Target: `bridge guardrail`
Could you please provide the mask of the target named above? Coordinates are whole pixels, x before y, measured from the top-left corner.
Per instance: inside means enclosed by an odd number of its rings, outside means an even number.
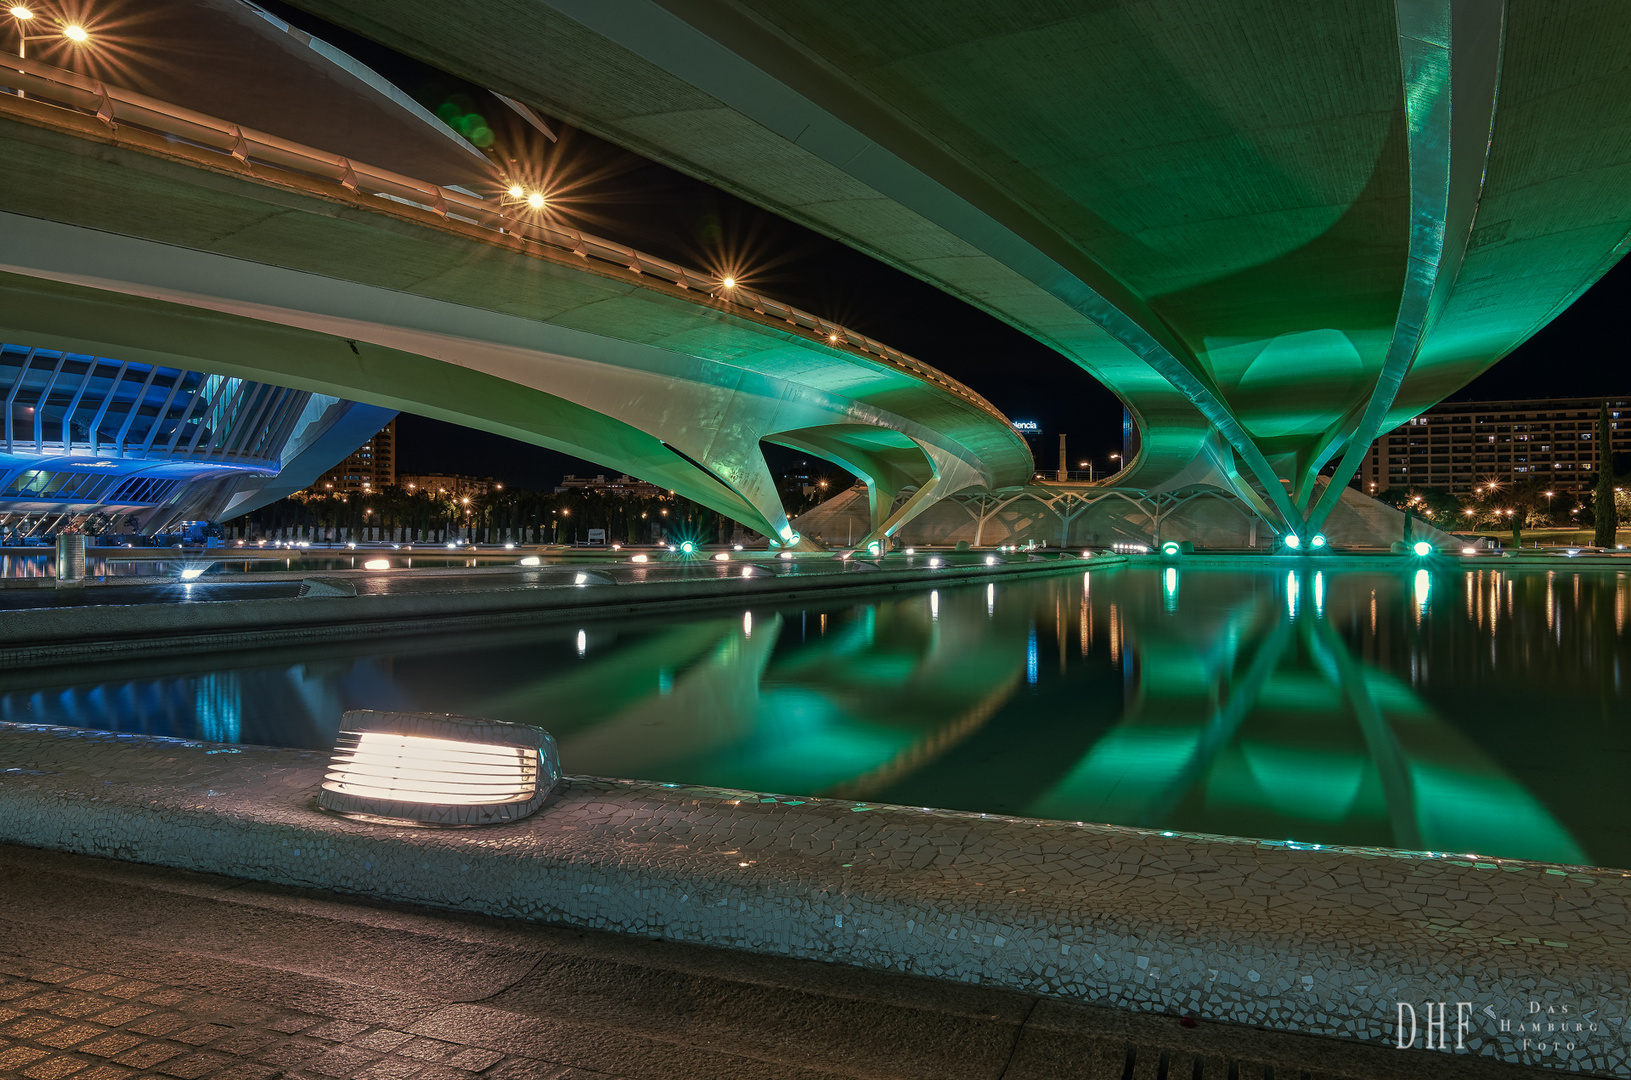
[[[978,393],[922,361],[860,333],[741,286],[726,287],[719,278],[672,263],[619,243],[546,221],[530,220],[476,197],[249,128],[35,60],[8,56],[0,65],[0,84],[28,96],[95,116],[110,127],[128,124],[250,163],[289,171],[337,184],[351,192],[397,201],[452,219],[502,232],[654,277],[684,289],[700,291],[721,302],[743,306],[766,318],[776,318],[826,339],[828,345],[844,345],[937,386],[1011,425],[1006,416]]]

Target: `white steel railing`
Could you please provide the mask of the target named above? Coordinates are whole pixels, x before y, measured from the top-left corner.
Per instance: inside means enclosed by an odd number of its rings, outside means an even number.
[[[655,278],[813,333],[830,347],[847,346],[970,402],[1008,424],[1007,418],[981,395],[929,365],[862,334],[739,285],[728,286],[720,278],[671,263],[619,243],[515,212],[519,210],[268,134],[34,60],[7,56],[0,64],[0,84],[29,98],[94,116],[112,129],[126,124],[228,156],[245,165],[265,166],[336,184],[353,194],[381,197],[378,210],[388,212],[392,201],[428,211],[442,218],[494,230],[630,272]],[[261,180],[276,179],[256,172]]]

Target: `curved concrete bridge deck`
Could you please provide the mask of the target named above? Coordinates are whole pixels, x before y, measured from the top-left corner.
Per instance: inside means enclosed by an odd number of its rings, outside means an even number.
[[[0,841],[522,919],[902,972],[1074,1001],[1391,1045],[1401,1001],[1425,1023],[1429,1004],[1448,1003],[1447,1052],[1612,1076],[1631,1076],[1626,1024],[1631,985],[1631,873],[1458,856],[1334,849],[592,778],[571,779],[536,818],[498,828],[443,832],[355,823],[313,809],[324,755],[16,724],[0,740]],[[1548,1023],[1580,1023],[1565,1051]]]
[[[980,395],[926,364],[854,330],[762,295],[718,273],[695,271],[526,211],[497,197],[508,183],[494,171],[488,199],[476,198],[32,61],[20,59],[0,83],[28,95],[0,94],[0,150],[19,182],[0,186],[0,339],[23,345],[231,376],[427,415],[559,450],[659,484],[794,547],[796,541],[760,446],[764,441],[822,457],[866,478],[876,507],[871,531],[887,536],[938,497],[973,486],[1012,485],[1031,475],[1031,454],[1008,420]]]
[[[450,26],[443,4],[417,0],[296,0],[295,6],[705,180],[932,283],[1014,325],[1087,370],[1121,395],[1144,437],[1121,482],[1158,490],[1203,479],[1256,505],[1277,530],[1317,533],[1372,439],[1439,401],[1535,333],[1613,265],[1630,246],[1631,71],[1621,62],[1631,31],[1625,6],[1512,0],[1246,5],[1205,0],[1116,0],[1011,6],[995,19],[986,5],[881,5],[850,0],[492,0]],[[1335,462],[1337,484],[1318,493],[1317,476]]]

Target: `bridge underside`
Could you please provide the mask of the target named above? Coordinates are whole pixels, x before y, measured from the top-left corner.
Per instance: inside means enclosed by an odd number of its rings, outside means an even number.
[[[306,178],[277,175],[146,135],[6,97],[0,133],[8,180],[0,189],[0,340],[240,378],[427,415],[565,451],[674,490],[787,544],[797,543],[759,445],[778,442],[835,460],[874,485],[883,508],[907,485],[927,493],[918,505],[966,486],[1019,483],[1031,470],[1030,454],[1002,415],[928,368],[886,363],[624,267],[598,268],[568,254],[553,256],[454,220]],[[884,513],[878,530],[899,526]]]
[[[874,5],[855,0],[496,0],[452,24],[430,0],[296,0],[303,8],[734,192],[925,279],[1019,327],[1092,372],[1122,397],[1143,429],[1143,451],[1120,482],[1155,491],[1204,482],[1229,487],[1280,530],[1317,530],[1373,437],[1437,402],[1517,346],[1577,297],[1625,252],[1631,214],[1631,8],[1605,0],[1560,6],[1544,0],[1398,0],[1394,3],[1221,3],[1211,0],[1034,5],[997,16],[981,5]],[[1318,489],[1314,477],[1334,463],[1336,484]]]

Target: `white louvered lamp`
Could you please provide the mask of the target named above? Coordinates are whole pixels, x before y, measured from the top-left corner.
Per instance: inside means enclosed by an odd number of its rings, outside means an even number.
[[[505,823],[525,817],[540,809],[562,776],[554,740],[546,731],[525,725],[444,714],[353,710],[343,716],[329,768],[317,797],[318,806],[348,817],[382,823],[453,827]]]

